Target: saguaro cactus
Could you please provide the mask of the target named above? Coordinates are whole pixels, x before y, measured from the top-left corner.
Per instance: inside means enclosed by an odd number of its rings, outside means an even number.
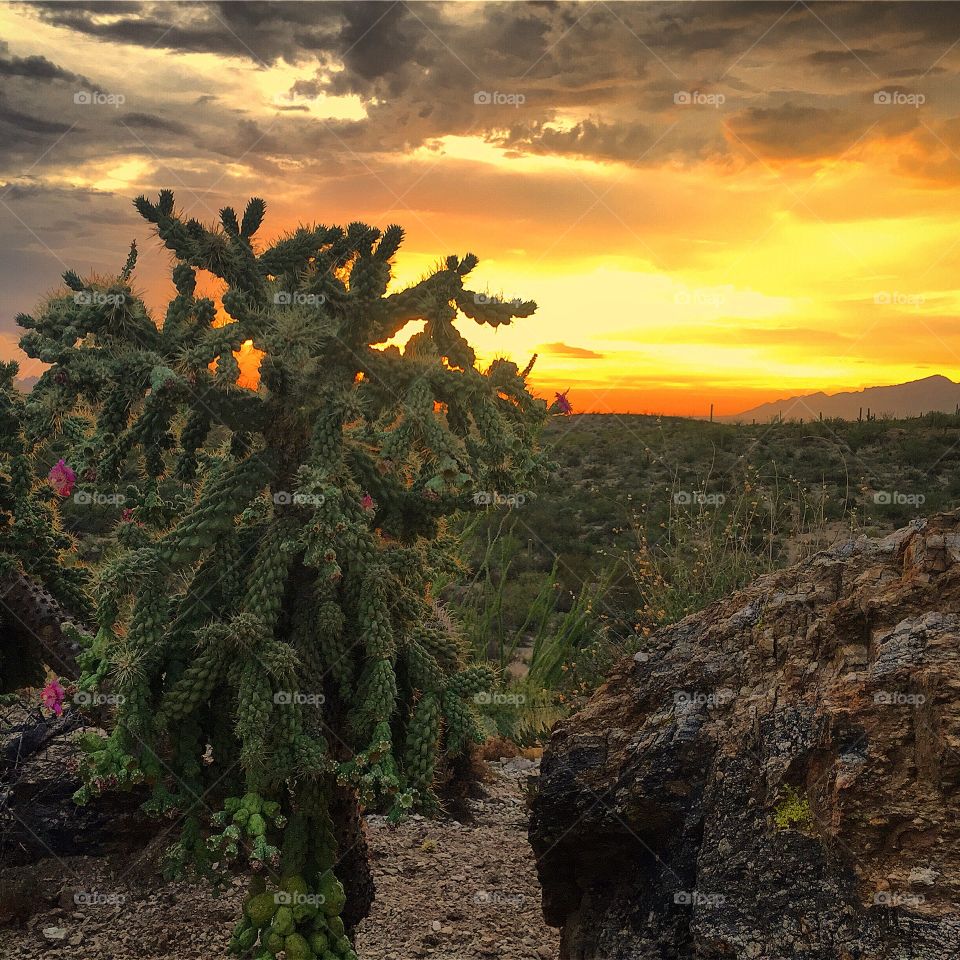
[[[493,327],[533,313],[534,302],[500,302],[463,287],[478,258],[452,256],[420,283],[388,295],[392,261],[404,235],[398,226],[303,227],[260,250],[254,242],[266,205],[251,199],[241,218],[225,207],[215,228],[175,214],[173,194],[164,190],[155,204],[142,197],[135,204],[174,256],[175,296],[158,324],[131,286],[137,250],[109,283],[64,274],[67,291],[50,297],[35,317],[21,317],[23,350],[51,365],[34,390],[27,421],[34,433],[64,433],[80,489],[107,487],[141,474],[97,583],[99,632],[84,658],[86,685],[108,684],[120,705],[110,741],[90,742],[85,795],[111,785],[150,782],[156,808],[177,807],[190,814],[174,858],[208,865],[243,859],[259,872],[232,945],[261,957],[352,956],[342,921],[345,894],[335,877],[339,840],[330,812],[333,792],[349,786],[364,803],[382,803],[395,812],[430,803],[437,755],[460,750],[477,735],[470,699],[492,679],[481,669],[467,667],[448,618],[431,595],[433,571],[451,562],[445,518],[473,507],[476,491],[522,489],[543,469],[534,439],[547,407],[526,389],[526,371],[501,358],[482,371],[454,322],[459,315]],[[198,270],[222,282],[221,304],[197,293]],[[379,347],[416,319],[426,324],[403,348]],[[259,372],[239,368],[244,358],[260,357]],[[205,807],[218,801],[211,832]]]

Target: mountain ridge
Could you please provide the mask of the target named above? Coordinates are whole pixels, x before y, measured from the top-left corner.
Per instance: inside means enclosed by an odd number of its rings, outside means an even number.
[[[859,390],[828,394],[822,391],[777,399],[735,414],[714,417],[721,422],[769,421],[781,416],[785,420],[806,420],[824,418],[856,419],[869,413],[874,417],[912,417],[935,411],[954,414],[960,405],[960,384],[941,374],[935,374],[922,378],[897,384],[866,387]]]

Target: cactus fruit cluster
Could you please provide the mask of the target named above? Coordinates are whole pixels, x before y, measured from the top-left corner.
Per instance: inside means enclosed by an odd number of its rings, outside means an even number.
[[[476,507],[477,491],[525,489],[545,472],[535,439],[548,407],[527,390],[525,370],[501,358],[482,370],[455,322],[461,317],[495,327],[534,312],[534,302],[497,301],[463,286],[477,258],[450,256],[419,283],[390,293],[391,263],[404,235],[398,228],[304,226],[266,246],[255,242],[266,204],[252,199],[241,217],[226,207],[214,227],[180,216],[167,190],[154,202],[140,197],[135,204],[173,256],[174,295],[162,320],[155,320],[133,285],[135,246],[117,278],[83,280],[73,272],[33,316],[21,316],[24,352],[48,364],[23,414],[29,435],[55,437],[81,491],[129,490],[91,592],[96,598],[96,634],[83,654],[80,686],[109,688],[119,706],[110,739],[88,742],[83,799],[111,786],[147,785],[153,810],[181,812],[185,826],[170,861],[215,873],[227,865],[252,867],[255,878],[232,947],[260,959],[353,957],[342,919],[344,893],[334,874],[342,853],[330,813],[333,791],[350,789],[362,803],[400,812],[433,804],[438,757],[459,755],[478,734],[472,698],[493,681],[486,669],[468,666],[447,612],[430,590],[434,577],[454,564],[447,518]],[[424,326],[401,348],[386,343],[415,320]],[[260,358],[251,387],[239,360]]]

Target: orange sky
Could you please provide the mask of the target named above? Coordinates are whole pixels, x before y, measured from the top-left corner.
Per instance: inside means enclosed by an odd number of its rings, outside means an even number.
[[[472,287],[537,300],[538,314],[507,328],[465,330],[483,359],[506,354],[522,365],[537,351],[533,386],[545,394],[569,388],[575,410],[653,412],[726,415],[789,394],[893,383],[939,373],[960,380],[958,301],[960,126],[953,4],[928,13],[926,5],[766,6],[693,5],[637,5],[414,4],[390,14],[384,6],[296,5],[270,11],[118,4],[107,14],[19,6],[0,9],[0,76],[10,79],[0,116],[7,128],[0,207],[5,257],[0,308],[0,354],[16,356],[13,314],[30,308],[66,267],[115,273],[135,236],[142,252],[137,278],[159,310],[169,290],[168,261],[128,203],[135,194],[173,187],[182,210],[209,222],[224,203],[239,207],[254,193],[268,199],[267,240],[304,221],[402,223],[408,234],[397,260],[397,283],[413,281],[449,252],[481,256]],[[477,91],[501,93],[523,102],[476,103]],[[98,91],[101,103],[74,103],[77,90]]]

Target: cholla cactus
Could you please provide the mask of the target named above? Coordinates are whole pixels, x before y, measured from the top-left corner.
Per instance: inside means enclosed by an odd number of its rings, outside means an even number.
[[[56,502],[71,491],[70,471],[65,465],[53,464],[49,479],[35,479],[43,466],[43,453],[22,434],[25,399],[13,383],[18,370],[16,362],[0,363],[0,602],[0,626],[4,637],[0,649],[0,692],[9,692],[25,686],[43,684],[45,663],[61,674],[74,677],[79,646],[75,628],[66,627],[71,617],[85,618],[91,611],[85,591],[86,569],[74,561],[72,538],[61,529]]]
[[[83,485],[116,484],[135,467],[143,477],[98,580],[98,636],[85,657],[88,681],[107,682],[122,701],[111,740],[90,744],[87,793],[111,784],[151,783],[156,808],[177,806],[192,813],[175,855],[208,863],[243,858],[261,872],[232,945],[261,957],[352,956],[340,916],[344,895],[333,875],[338,853],[329,810],[331,791],[349,785],[365,804],[384,803],[395,811],[431,804],[436,757],[459,752],[478,735],[470,699],[492,679],[482,670],[467,669],[454,630],[430,593],[434,571],[451,563],[445,518],[473,507],[477,491],[521,489],[544,469],[534,439],[547,407],[526,390],[526,371],[500,359],[483,372],[454,322],[458,315],[494,326],[534,313],[535,303],[497,302],[463,288],[477,258],[451,256],[425,280],[387,295],[400,227],[303,227],[258,253],[252,240],[264,217],[264,201],[251,199],[241,219],[225,207],[215,229],[175,214],[173,193],[162,191],[156,204],[140,197],[135,204],[173,254],[176,295],[158,325],[131,286],[136,249],[114,282],[88,282],[66,273],[67,294],[50,297],[36,317],[21,317],[23,350],[51,365],[34,390],[28,421],[36,433],[56,432],[65,412],[93,411],[87,429],[69,435],[66,459]],[[200,825],[198,798],[231,787],[207,837]],[[196,296],[198,269],[223,281],[221,324],[214,299]],[[238,386],[239,362],[244,355],[261,357],[255,390]],[[416,319],[426,323],[404,348],[378,347]]]

